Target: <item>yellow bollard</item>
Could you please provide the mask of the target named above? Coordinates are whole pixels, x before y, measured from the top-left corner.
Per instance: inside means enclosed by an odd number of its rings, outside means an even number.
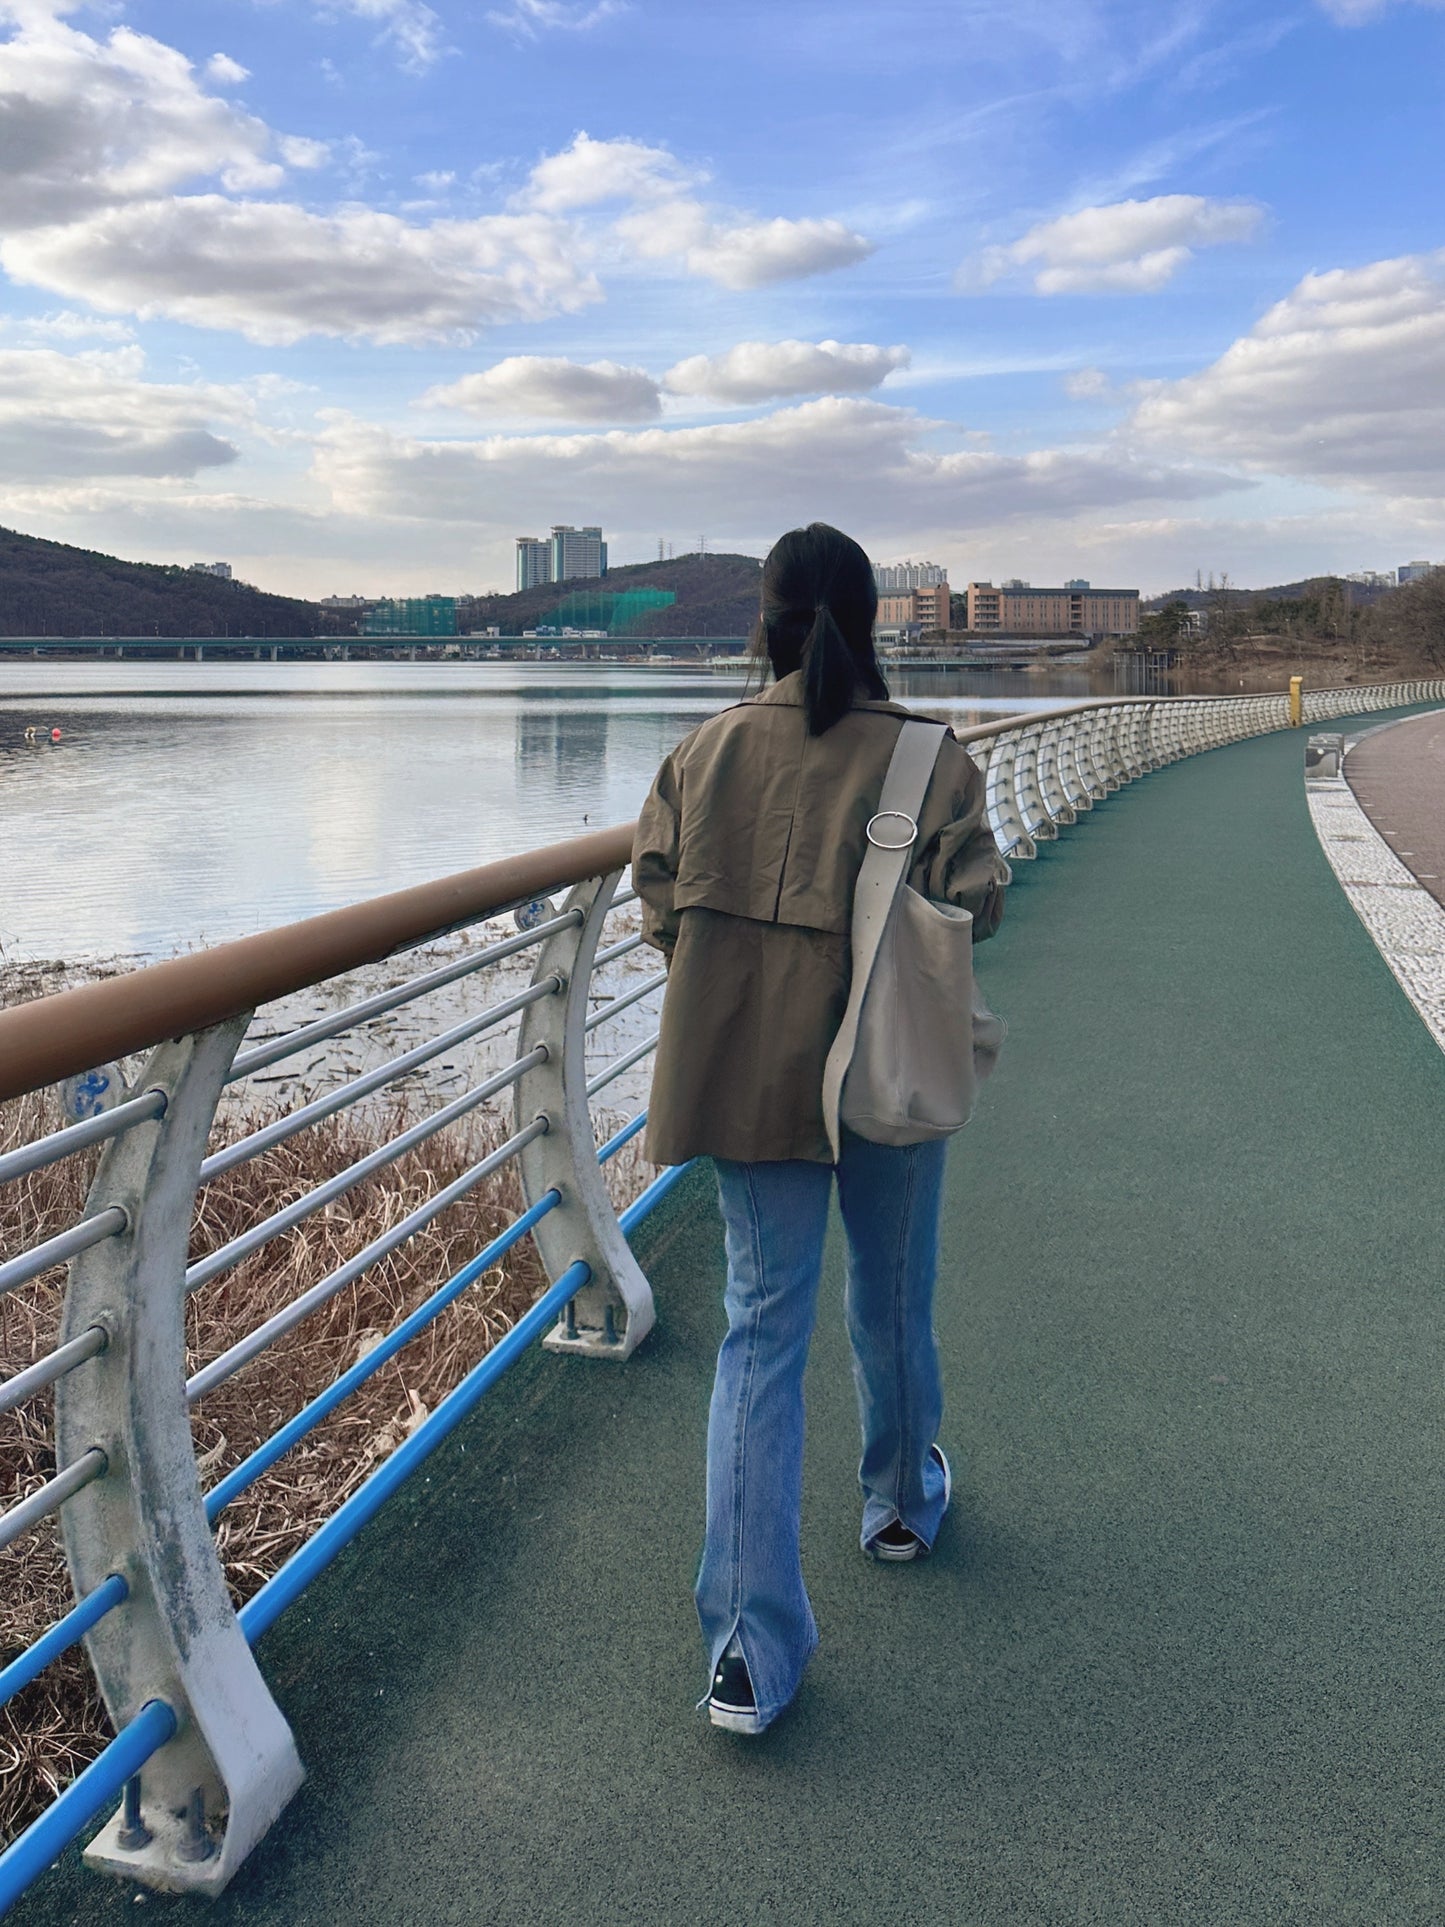
[[[1303,721],[1302,702],[1303,676],[1293,675],[1289,682],[1289,715],[1290,727],[1300,727]]]

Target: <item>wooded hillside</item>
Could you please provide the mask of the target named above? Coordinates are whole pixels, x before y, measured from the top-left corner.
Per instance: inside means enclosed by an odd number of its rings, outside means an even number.
[[[329,611],[312,602],[268,594],[244,583],[223,580],[182,567],[132,562],[0,528],[0,636],[270,637],[355,634],[355,613]],[[615,594],[642,587],[672,591],[675,603],[648,612],[630,632],[639,635],[742,636],[750,633],[757,614],[760,565],[755,557],[693,553],[670,560],[615,568],[602,581],[545,585],[527,592],[458,598],[458,627],[463,633],[497,625],[505,635],[551,623],[563,601],[591,590]]]
[[[0,528],[0,634],[11,636],[301,636],[335,633],[340,625],[313,603],[267,594],[244,583],[220,579],[181,567],[136,563]]]
[[[1151,600],[1132,646],[1162,649],[1204,665],[1260,666],[1286,662],[1327,662],[1350,667],[1357,673],[1438,673],[1445,665],[1445,573],[1445,569],[1400,586],[1359,584],[1329,576],[1262,590],[1239,590],[1225,581]]]

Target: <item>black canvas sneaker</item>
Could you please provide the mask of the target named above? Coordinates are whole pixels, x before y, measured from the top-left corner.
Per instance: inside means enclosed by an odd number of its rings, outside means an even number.
[[[730,1644],[718,1662],[707,1702],[709,1717],[713,1725],[741,1734],[756,1735],[762,1730],[747,1664],[740,1652],[734,1652]]]
[[[894,1562],[910,1561],[926,1553],[927,1549],[919,1538],[899,1520],[895,1519],[886,1526],[869,1542],[868,1551],[875,1559]],[[942,1449],[935,1443],[930,1447],[930,1454],[941,1468],[944,1476],[944,1502],[946,1511],[951,1499],[951,1470]]]

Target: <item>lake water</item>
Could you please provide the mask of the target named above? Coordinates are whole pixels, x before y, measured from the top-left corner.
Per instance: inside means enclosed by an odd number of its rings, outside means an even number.
[[[0,663],[0,960],[152,958],[276,925],[634,817],[662,757],[689,730],[742,693],[741,682],[714,673],[574,664],[180,663],[9,661]],[[896,697],[964,724],[1094,694],[1086,674],[903,672],[890,677]],[[29,723],[43,740],[25,742]]]

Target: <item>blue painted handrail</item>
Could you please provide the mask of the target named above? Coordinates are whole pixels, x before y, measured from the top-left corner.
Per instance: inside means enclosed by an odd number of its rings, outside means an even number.
[[[177,1732],[174,1710],[163,1701],[151,1700],[140,1711],[44,1813],[0,1855],[0,1915],[4,1914],[98,1813],[119,1795],[127,1780]]]
[[[0,1672],[0,1708],[4,1705],[65,1652],[75,1645],[110,1611],[128,1597],[129,1587],[123,1575],[113,1574]]]

